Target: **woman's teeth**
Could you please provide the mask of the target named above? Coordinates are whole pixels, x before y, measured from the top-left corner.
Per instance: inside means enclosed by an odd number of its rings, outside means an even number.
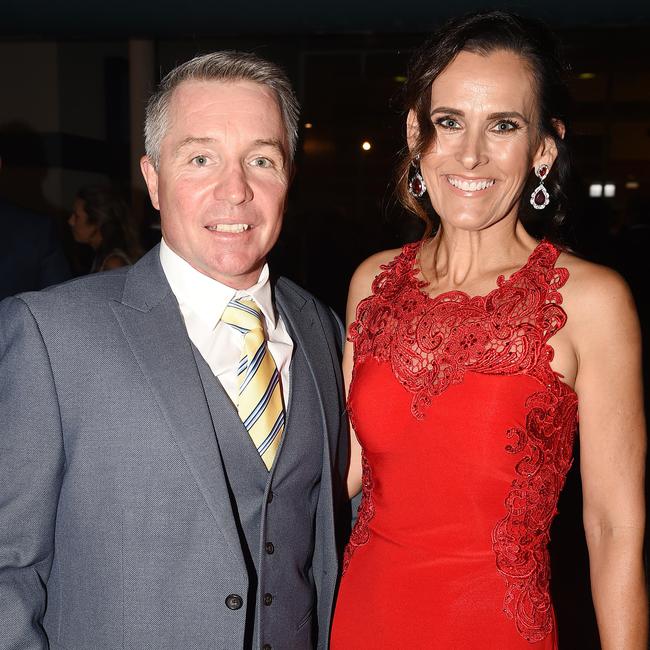
[[[469,181],[458,178],[448,176],[447,179],[451,185],[463,191],[468,192],[480,191],[492,186],[496,181],[493,179],[486,179],[473,181]]]
[[[207,229],[211,231],[221,232],[238,233],[244,232],[250,228],[250,224],[218,224],[214,226],[207,226]]]

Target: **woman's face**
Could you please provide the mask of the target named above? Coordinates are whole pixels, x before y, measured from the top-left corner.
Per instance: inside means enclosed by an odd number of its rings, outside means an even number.
[[[433,207],[445,226],[474,231],[480,231],[506,218],[515,220],[521,195],[530,170],[541,161],[551,165],[556,155],[552,138],[540,140],[537,134],[537,101],[532,76],[525,61],[510,51],[497,51],[486,56],[462,51],[432,84],[430,116],[435,128],[435,140],[419,161]],[[409,132],[412,136],[416,122],[412,113],[409,117]]]
[[[76,198],[73,205],[73,210],[68,220],[68,224],[70,225],[73,237],[76,242],[84,244],[94,245],[99,232],[96,224],[89,223],[88,215],[85,207],[85,203],[81,198]]]

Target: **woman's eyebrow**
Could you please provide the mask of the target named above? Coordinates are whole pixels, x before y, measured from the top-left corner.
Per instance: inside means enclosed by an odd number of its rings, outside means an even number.
[[[499,119],[516,118],[529,125],[529,120],[524,115],[517,111],[504,111],[502,112],[497,112],[489,114],[487,117],[488,120]]]
[[[441,106],[442,107],[437,107],[431,110],[430,115],[438,113],[444,113],[452,115],[460,116],[464,116],[464,112],[458,109],[453,108],[449,107]]]

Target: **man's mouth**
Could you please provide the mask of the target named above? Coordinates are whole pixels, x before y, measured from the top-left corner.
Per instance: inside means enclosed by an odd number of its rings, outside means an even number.
[[[251,228],[251,224],[227,224],[218,224],[211,226],[205,226],[209,231],[218,232],[236,233],[240,233],[245,231]]]
[[[468,180],[454,176],[447,176],[447,181],[454,187],[461,190],[461,191],[470,192],[482,191],[492,186],[496,182],[495,179],[478,179]]]

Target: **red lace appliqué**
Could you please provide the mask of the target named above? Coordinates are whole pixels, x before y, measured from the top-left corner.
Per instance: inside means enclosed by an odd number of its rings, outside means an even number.
[[[553,267],[560,252],[546,240],[536,247],[525,265],[508,279],[499,276],[496,288],[486,296],[471,297],[462,291],[451,291],[432,298],[421,291],[425,283],[417,280],[416,256],[421,243],[410,244],[374,279],[372,295],[358,304],[357,319],[350,327],[350,340],[354,342],[355,365],[368,355],[389,363],[396,378],[412,394],[411,413],[422,420],[434,397],[451,385],[462,381],[466,371],[499,375],[525,374],[537,378],[544,388],[528,397],[526,428],[508,430],[507,453],[523,455],[515,467],[516,477],[505,500],[506,515],[496,524],[491,536],[497,569],[507,582],[503,610],[513,619],[520,634],[531,643],[543,639],[553,626],[549,586],[549,559],[547,549],[550,525],[555,514],[557,501],[572,461],[573,440],[577,423],[577,396],[549,366],[554,354],[548,340],[567,322],[559,290],[569,277],[567,269]],[[364,463],[364,489],[360,515],[345,556],[345,568],[355,547],[368,541],[367,521],[372,517],[372,480]]]
[[[358,510],[357,520],[352,532],[348,543],[344,552],[342,572],[345,573],[355,549],[367,543],[369,539],[368,525],[374,514],[374,505],[372,501],[372,490],[373,486],[372,471],[365,455],[362,452],[362,498]]]

